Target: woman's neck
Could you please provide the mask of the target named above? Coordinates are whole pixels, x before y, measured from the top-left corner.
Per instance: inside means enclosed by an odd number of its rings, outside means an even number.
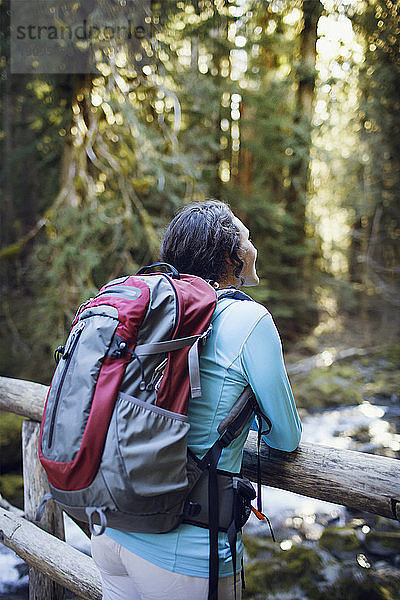
[[[219,289],[223,289],[227,287],[232,286],[236,288],[240,288],[240,280],[232,275],[233,276],[228,276],[224,277],[218,282],[219,286]]]

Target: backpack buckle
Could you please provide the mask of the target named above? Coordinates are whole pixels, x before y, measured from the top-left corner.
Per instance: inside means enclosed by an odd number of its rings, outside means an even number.
[[[194,517],[199,515],[201,511],[201,505],[197,502],[187,501],[184,510],[184,515],[187,516]]]
[[[218,439],[219,444],[222,448],[226,448],[235,438],[236,436],[229,428],[222,433]]]

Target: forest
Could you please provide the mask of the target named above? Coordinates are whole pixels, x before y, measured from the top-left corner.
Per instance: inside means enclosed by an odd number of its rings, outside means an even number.
[[[53,352],[65,339],[77,307],[108,281],[157,260],[161,237],[172,216],[185,204],[213,197],[227,202],[249,229],[258,253],[259,286],[247,291],[270,310],[280,332],[301,417],[352,407],[359,412],[367,404],[381,420],[338,426],[331,438],[351,440],[347,447],[400,457],[399,361],[400,357],[400,3],[396,0],[99,0],[52,1],[52,15],[47,1],[26,2],[25,24],[17,30],[14,0],[1,0],[0,164],[0,336],[0,375],[49,384],[54,367]],[[275,580],[274,570],[263,571],[257,558],[268,552],[272,564],[286,556],[287,581],[301,582],[302,598],[399,599],[399,530],[395,522],[351,514],[343,521],[318,521],[324,533],[310,533],[305,516],[292,517],[288,546],[276,550],[250,535],[247,544],[251,575],[246,598],[261,598],[259,585],[272,587],[270,598],[282,598],[282,583]],[[0,426],[1,463],[0,492],[17,503],[21,489],[19,442],[15,434],[21,419],[3,414]],[[297,571],[318,571],[323,552],[332,552],[334,564],[347,565],[338,594],[318,580],[301,578]],[[366,526],[375,535],[368,548],[394,544],[386,554],[365,551],[354,531]],[[313,368],[296,376],[295,364],[316,357]],[[39,31],[47,44],[38,45]]]

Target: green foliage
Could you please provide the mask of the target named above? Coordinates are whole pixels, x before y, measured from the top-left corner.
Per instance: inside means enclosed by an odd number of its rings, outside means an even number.
[[[23,489],[22,466],[22,445],[21,441],[22,421],[22,417],[6,412],[0,411],[0,494],[10,502],[22,508],[23,504]]]
[[[299,120],[299,88],[302,77],[301,70],[305,58],[301,54],[301,20],[288,27],[285,21],[294,4],[283,2],[279,13],[270,5],[266,11],[256,7],[254,19],[258,26],[257,33],[249,32],[249,37],[259,48],[250,62],[251,72],[255,72],[251,86],[242,91],[241,144],[242,164],[237,175],[223,191],[223,198],[229,200],[236,211],[250,227],[252,236],[259,251],[258,269],[262,283],[254,292],[254,297],[269,307],[285,337],[295,338],[300,331],[308,331],[316,321],[317,307],[314,291],[319,275],[318,256],[319,252],[318,239],[312,225],[308,224],[305,212],[310,150],[310,123],[307,114]]]
[[[0,494],[8,501],[13,505],[18,507],[22,509],[23,505],[23,497],[24,493],[23,486],[23,478],[22,473],[8,473],[0,476]]]
[[[17,415],[8,412],[0,411],[0,472],[10,471],[20,469],[22,462],[21,437],[22,424],[23,418]]]
[[[249,0],[245,5],[233,2],[152,2],[156,26],[146,51],[147,74],[137,56],[126,46],[126,64],[103,52],[101,69],[97,75],[49,76],[15,76],[8,73],[3,82],[2,109],[12,118],[4,121],[0,142],[5,156],[0,183],[6,194],[2,209],[0,267],[5,292],[0,311],[0,331],[10,339],[10,351],[0,350],[4,373],[47,380],[51,347],[63,340],[76,306],[108,279],[130,271],[156,258],[163,229],[181,205],[213,195],[226,201],[248,225],[259,252],[258,267],[262,284],[251,293],[270,308],[284,337],[294,339],[317,323],[318,299],[324,297],[332,269],[329,259],[321,259],[322,246],[309,210],[310,189],[308,167],[312,150],[333,172],[341,149],[334,155],[316,148],[310,110],[315,79],[315,32],[302,16],[321,15],[321,2],[260,2]],[[397,114],[398,64],[393,15],[384,1],[359,3],[352,18],[367,46],[366,59],[360,70],[361,102],[359,116],[350,126],[363,125],[360,148],[341,165],[341,184],[337,206],[345,206],[355,225],[353,243],[349,249],[350,281],[337,281],[335,291],[342,306],[355,311],[366,294],[392,297],[397,270],[398,206],[394,200],[398,182]],[[339,115],[359,71],[353,63],[349,81],[330,81],[329,111]],[[359,192],[367,177],[368,195]],[[337,62],[344,65],[346,57],[338,54]],[[7,61],[5,39],[1,50]],[[363,163],[366,148],[369,160]]]

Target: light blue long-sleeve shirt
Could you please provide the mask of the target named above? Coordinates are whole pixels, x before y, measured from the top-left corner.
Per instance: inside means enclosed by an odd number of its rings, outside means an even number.
[[[205,344],[200,357],[200,367],[202,398],[190,398],[188,414],[191,426],[188,439],[188,446],[200,459],[218,438],[217,428],[220,422],[228,413],[244,388],[250,384],[260,406],[272,423],[271,430],[263,439],[271,447],[290,452],[298,446],[301,435],[301,425],[284,364],[280,338],[270,314],[263,306],[255,302],[243,300],[220,299],[212,318],[212,332]],[[123,532],[107,528],[107,535],[140,557],[168,570],[197,577],[209,577],[209,530],[187,524],[183,524],[173,531],[165,534],[143,534]],[[219,469],[234,472],[240,472],[244,444],[251,424],[223,451],[218,465]],[[227,535],[220,531],[219,539],[220,577],[232,574],[232,562]],[[243,547],[239,534],[237,546],[237,572],[240,568]]]

